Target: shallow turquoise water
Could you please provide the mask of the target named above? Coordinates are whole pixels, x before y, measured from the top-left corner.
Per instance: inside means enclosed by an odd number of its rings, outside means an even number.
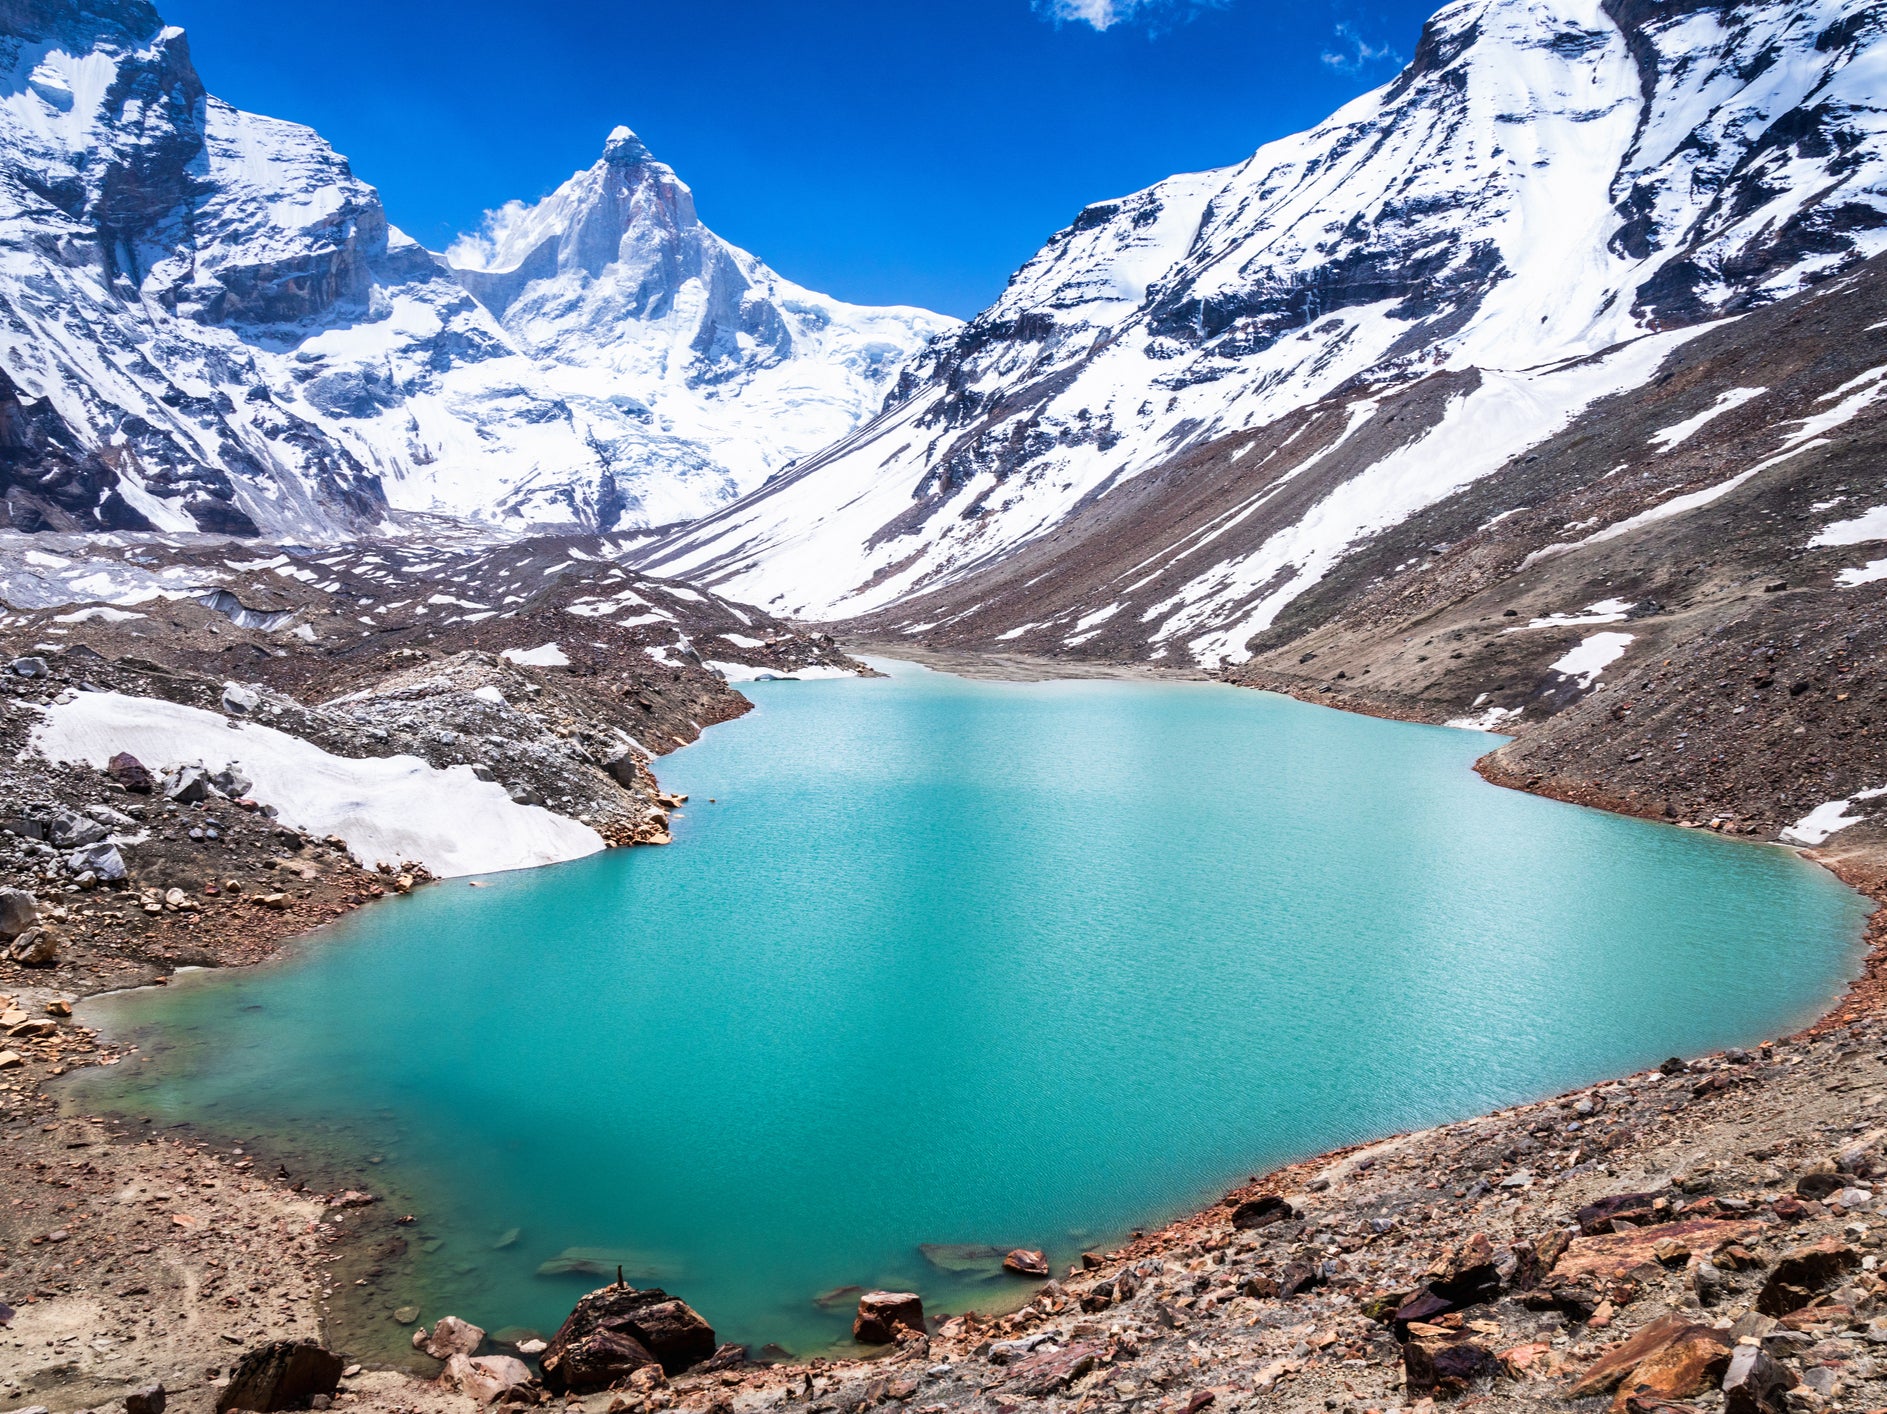
[[[280,964],[93,1003],[89,1015],[156,1057],[93,1074],[80,1098],[295,1152],[374,1154],[373,1184],[421,1207],[419,1233],[443,1236],[421,1290],[361,1297],[550,1330],[593,1279],[536,1276],[537,1265],[571,1246],[632,1249],[731,1338],[808,1350],[843,1333],[846,1315],[814,1308],[812,1293],[847,1284],[914,1286],[947,1310],[1003,1290],[998,1280],[941,1273],[915,1252],[925,1241],[1041,1245],[1059,1260],[1204,1199],[1266,1164],[1783,1030],[1813,1014],[1857,968],[1865,901],[1787,853],[1579,809],[1489,787],[1469,770],[1488,737],[1360,718],[1230,687],[1102,682],[989,685],[898,666],[889,680],[754,684],[757,711],[661,763],[666,785],[694,795],[672,846],[425,890],[346,919]]]

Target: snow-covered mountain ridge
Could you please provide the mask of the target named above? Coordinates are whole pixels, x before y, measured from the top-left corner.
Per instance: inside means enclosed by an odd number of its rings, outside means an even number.
[[[642,562],[781,612],[928,632],[968,623],[979,637],[1055,652],[1110,637],[1136,655],[1177,662],[1239,661],[1286,608],[1388,528],[1522,458],[1601,400],[1644,385],[1682,344],[1715,321],[1789,297],[1887,247],[1887,60],[1882,5],[1864,0],[1702,5],[1686,0],[1461,0],[1434,15],[1407,70],[1310,131],[1269,144],[1236,168],[1181,176],[1086,210],[1018,272],[997,304],[906,370],[893,408],[836,448],[742,503],[660,542]],[[991,587],[1026,548],[1037,590],[995,595]],[[1130,560],[1101,580],[1073,572],[1104,542]],[[1045,605],[1072,578],[1080,591]]]
[[[461,272],[390,225],[378,194],[310,129],[234,109],[206,94],[183,35],[142,0],[20,0],[0,15],[0,523],[26,529],[116,527],[275,533],[323,540],[390,526],[393,511],[470,517],[497,527],[625,528],[697,517],[876,412],[904,360],[951,321],[920,310],[862,310],[798,288],[699,225],[687,188],[622,129],[600,161],[532,210],[507,209],[487,243],[460,243]]]

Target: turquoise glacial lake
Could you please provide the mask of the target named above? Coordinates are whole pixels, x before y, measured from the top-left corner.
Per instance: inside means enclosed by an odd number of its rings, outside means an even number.
[[[85,1016],[148,1057],[82,1075],[70,1098],[365,1184],[388,1199],[356,1221],[413,1244],[364,1288],[340,1282],[353,1339],[405,1345],[395,1306],[550,1332],[596,1275],[539,1273],[574,1248],[684,1296],[727,1338],[810,1353],[848,1336],[850,1310],[812,1297],[848,1285],[916,1288],[934,1311],[1015,1302],[1020,1282],[933,1265],[921,1243],[1044,1247],[1057,1262],[1189,1209],[1273,1163],[1778,1033],[1810,1020],[1858,970],[1866,901],[1790,853],[1572,807],[1488,786],[1470,768],[1495,738],[1386,722],[1213,684],[1092,681],[991,684],[888,663],[883,680],[755,683],[756,711],[659,763],[665,785],[692,795],[670,848],[613,852],[558,867],[438,885],[357,913],[268,965],[89,1002]]]

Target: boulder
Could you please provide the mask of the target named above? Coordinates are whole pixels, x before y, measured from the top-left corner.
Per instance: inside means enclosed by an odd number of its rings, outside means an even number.
[[[160,1383],[150,1383],[133,1390],[125,1397],[125,1414],[164,1414],[167,1398],[165,1387]]]
[[[0,941],[10,941],[26,931],[36,923],[38,915],[37,903],[33,895],[22,890],[7,888],[0,890]]]
[[[1856,1248],[1836,1237],[1828,1237],[1816,1242],[1785,1251],[1772,1269],[1757,1298],[1757,1311],[1770,1316],[1783,1316],[1808,1306],[1815,1296],[1835,1284],[1843,1274],[1859,1265],[1862,1258]]]
[[[256,689],[232,682],[225,684],[220,703],[226,711],[234,715],[246,715],[260,706],[261,698]]]
[[[109,832],[103,825],[74,811],[61,809],[54,812],[48,821],[47,838],[56,848],[69,849],[94,844],[107,838]]]
[[[17,676],[30,679],[45,679],[49,673],[48,665],[43,657],[33,656],[24,656],[11,660],[10,671]]]
[[[1497,1356],[1479,1340],[1454,1331],[1442,1334],[1412,1337],[1403,1348],[1404,1366],[1408,1393],[1415,1395],[1452,1395],[1460,1393],[1476,1378],[1496,1373],[1500,1368]]]
[[[1724,1396],[1724,1414],[1782,1414],[1786,1407],[1786,1392],[1795,1385],[1794,1375],[1782,1364],[1764,1351],[1759,1343],[1738,1344],[1731,1356],[1721,1383]]]
[[[415,1346],[433,1358],[444,1361],[455,1355],[471,1356],[485,1340],[485,1330],[454,1316],[445,1316],[438,1321],[429,1333],[422,1331],[416,1333]]]
[[[1708,1255],[1727,1245],[1752,1239],[1765,1231],[1762,1223],[1748,1220],[1682,1219],[1645,1228],[1571,1240],[1550,1274],[1562,1283],[1589,1276],[1603,1281],[1619,1277],[1646,1263],[1680,1261],[1692,1252]]]
[[[162,785],[163,795],[180,804],[197,803],[208,799],[211,788],[208,774],[200,764],[176,767],[165,778]]]
[[[126,877],[127,869],[121,853],[117,846],[108,842],[100,842],[75,851],[66,857],[65,866],[74,875],[90,872],[98,879],[108,882],[118,882]]]
[[[1265,1195],[1260,1197],[1238,1203],[1231,1211],[1231,1220],[1234,1228],[1240,1230],[1255,1230],[1296,1216],[1290,1203],[1277,1195]]]
[[[1033,1278],[1047,1278],[1050,1274],[1047,1258],[1042,1251],[1031,1249],[1015,1249],[1004,1255],[1002,1269],[1013,1274]]]
[[[47,967],[55,965],[59,959],[59,944],[57,935],[49,928],[35,927],[29,929],[14,940],[7,951],[7,956],[13,961],[26,967]]]
[[[1803,1174],[1794,1185],[1794,1191],[1800,1197],[1814,1201],[1824,1200],[1847,1186],[1847,1179],[1835,1171],[1817,1171]]]
[[[888,1344],[896,1341],[900,1329],[922,1334],[926,1331],[921,1297],[914,1293],[877,1290],[864,1293],[859,1300],[853,1328],[854,1340],[867,1344]]]
[[[332,1395],[338,1387],[345,1363],[341,1357],[313,1341],[286,1340],[267,1343],[244,1354],[238,1361],[215,1406],[219,1414],[236,1409],[261,1413],[305,1407],[315,1395]]]
[[[1639,1226],[1661,1221],[1669,1216],[1669,1204],[1664,1195],[1646,1192],[1611,1195],[1576,1209],[1574,1217],[1583,1235],[1594,1236],[1612,1232],[1613,1219],[1622,1219]]]
[[[1692,1328],[1694,1324],[1677,1313],[1665,1315],[1643,1327],[1628,1340],[1607,1350],[1576,1379],[1569,1392],[1571,1398],[1578,1399],[1611,1392],[1640,1364]]]
[[[1619,1384],[1612,1406],[1613,1414],[1623,1414],[1632,1401],[1645,1406],[1685,1399],[1719,1384],[1726,1372],[1733,1351],[1727,1334],[1709,1327],[1691,1326],[1639,1363]]]
[[[1324,1277],[1319,1268],[1303,1261],[1292,1261],[1285,1264],[1277,1274],[1278,1291],[1281,1297],[1287,1299],[1324,1285]]]
[[[253,788],[253,781],[244,774],[237,763],[230,763],[220,771],[211,773],[210,783],[217,791],[233,800],[239,800],[247,797]]]
[[[1106,1352],[1098,1343],[1075,1343],[1062,1347],[1051,1347],[1032,1354],[1014,1364],[1006,1384],[1015,1392],[1031,1399],[1042,1399],[1063,1389],[1095,1368]]]
[[[155,787],[155,782],[152,775],[139,759],[127,752],[120,752],[111,757],[107,766],[107,774],[128,792],[139,794],[151,794]]]
[[[499,1355],[477,1357],[455,1354],[448,1358],[440,1383],[472,1397],[481,1405],[493,1403],[511,1390],[532,1385],[536,1381],[527,1365],[514,1357]]]
[[[659,1364],[667,1374],[677,1374],[711,1357],[718,1346],[713,1329],[686,1304],[657,1288],[639,1289],[620,1283],[583,1296],[545,1350],[541,1362],[545,1384],[554,1392],[583,1392],[602,1388],[646,1365]]]

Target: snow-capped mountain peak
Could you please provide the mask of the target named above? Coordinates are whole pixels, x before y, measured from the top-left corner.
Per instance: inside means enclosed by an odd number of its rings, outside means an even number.
[[[797,288],[700,225],[689,189],[626,128],[611,134],[601,159],[540,204],[506,206],[479,236],[435,257],[390,224],[379,196],[312,130],[234,109],[207,94],[183,35],[141,0],[18,0],[0,11],[0,527],[68,529],[101,526],[279,532],[319,540],[388,527],[401,511],[438,513],[508,527],[630,527],[696,518],[849,430],[879,409],[905,360],[954,322],[916,309],[859,309]]]
[[[1226,170],[1183,175],[1085,210],[1018,271],[997,303],[906,369],[895,407],[813,465],[650,549],[645,564],[712,581],[733,596],[803,617],[897,619],[910,604],[913,633],[953,614],[991,614],[979,585],[1029,548],[1037,584],[1053,583],[1055,558],[1129,543],[1120,579],[1083,585],[1076,604],[1013,626],[1023,642],[1077,647],[1101,631],[1088,612],[1137,623],[1152,656],[1209,663],[1245,658],[1251,641],[1361,544],[1549,437],[1597,400],[1643,382],[1690,330],[1797,293],[1887,247],[1887,8],[1880,1],[1453,0],[1427,23],[1412,63],[1393,81]],[[1207,504],[1223,508],[1224,523],[1187,519]]]

